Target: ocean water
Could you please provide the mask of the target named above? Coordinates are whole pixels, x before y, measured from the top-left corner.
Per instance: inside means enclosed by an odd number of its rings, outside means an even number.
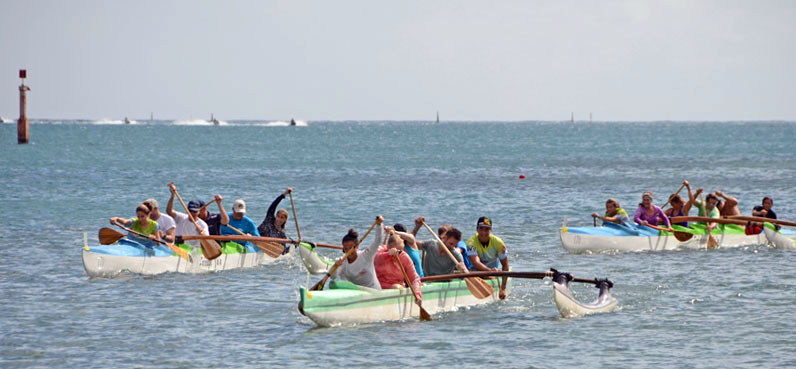
[[[340,367],[344,366],[413,367],[779,367],[796,366],[793,344],[796,334],[796,253],[764,246],[712,250],[569,255],[562,249],[557,233],[565,216],[569,226],[591,226],[591,212],[603,212],[605,198],[616,197],[629,212],[634,210],[643,190],[653,190],[658,205],[685,180],[710,191],[718,189],[738,197],[745,215],[768,194],[780,219],[796,219],[796,124],[785,122],[605,122],[572,124],[560,122],[315,122],[299,127],[249,121],[209,126],[190,121],[125,124],[114,120],[100,122],[48,120],[31,124],[31,144],[17,146],[15,125],[0,125],[0,203],[6,218],[0,230],[0,332],[0,367]],[[270,201],[290,185],[303,238],[337,244],[351,226],[363,233],[380,213],[388,224],[407,223],[422,214],[432,227],[451,222],[469,238],[480,215],[493,218],[493,232],[506,241],[513,270],[542,271],[552,267],[583,277],[608,277],[616,282],[612,293],[619,301],[619,311],[574,319],[561,319],[552,300],[550,280],[513,280],[513,291],[505,302],[435,316],[432,322],[406,321],[338,328],[318,328],[296,310],[298,286],[317,282],[294,257],[256,268],[199,275],[168,274],[151,277],[127,275],[114,279],[89,279],[80,261],[84,231],[93,245],[110,216],[132,216],[137,203],[154,196],[165,209],[169,182],[175,182],[183,198],[210,200],[215,193],[223,194],[227,209],[237,197],[247,200],[248,214],[259,224]],[[585,302],[596,298],[596,288],[575,284],[572,290]],[[296,237],[291,213],[286,233]]]

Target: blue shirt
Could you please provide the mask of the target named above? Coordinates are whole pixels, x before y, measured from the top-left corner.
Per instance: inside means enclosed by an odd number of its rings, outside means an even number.
[[[460,240],[456,246],[460,251],[464,260],[464,262],[468,270],[473,270],[472,264],[470,260],[468,255],[466,242],[462,240]]]
[[[245,216],[239,220],[233,219],[233,213],[229,211],[229,225],[237,229],[246,234],[249,234],[253,236],[260,236],[256,224],[249,218]],[[230,228],[222,225],[221,230],[221,235],[238,235],[238,233]],[[242,245],[247,244],[247,242],[243,241],[232,241]]]
[[[421,278],[424,277],[420,256],[420,254],[419,250],[412,249],[411,247],[405,246],[405,250],[409,257],[410,257],[414,264],[415,269],[417,273]]]

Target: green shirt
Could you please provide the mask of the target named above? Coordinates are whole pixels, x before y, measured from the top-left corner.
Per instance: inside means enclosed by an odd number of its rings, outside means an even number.
[[[157,229],[158,223],[152,219],[148,219],[146,228],[143,228],[138,218],[134,218],[132,224],[131,229],[145,235],[150,235],[155,233]]]
[[[483,264],[490,268],[496,268],[498,264],[498,260],[503,260],[507,257],[505,243],[499,238],[491,234],[487,245],[483,245],[478,239],[478,234],[475,234],[466,241],[468,254],[471,255],[477,255]]]

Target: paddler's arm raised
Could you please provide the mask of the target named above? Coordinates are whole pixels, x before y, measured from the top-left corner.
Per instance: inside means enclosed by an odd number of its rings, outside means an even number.
[[[221,224],[226,225],[229,223],[229,216],[228,214],[223,207],[222,202],[223,198],[220,194],[216,194],[214,198],[216,199],[220,213],[220,220]]]
[[[176,218],[176,212],[173,208],[174,200],[176,189],[175,185],[173,183],[169,183],[169,187],[171,195],[169,200],[167,204],[166,213],[173,218]]]

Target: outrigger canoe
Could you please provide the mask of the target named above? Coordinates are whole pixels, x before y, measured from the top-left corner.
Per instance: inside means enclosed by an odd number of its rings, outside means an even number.
[[[614,285],[610,281],[575,278],[568,274],[553,270],[546,272],[472,272],[468,274],[452,274],[422,278],[422,306],[430,315],[452,311],[460,308],[488,304],[499,301],[499,290],[501,278],[484,280],[493,288],[493,294],[483,299],[477,299],[469,290],[465,281],[460,278],[486,276],[509,277],[506,290],[507,296],[511,288],[511,278],[528,278],[541,279],[547,277],[554,277],[554,299],[562,317],[575,317],[593,313],[613,311],[616,307],[618,301],[610,295],[610,288]],[[299,288],[300,299],[299,311],[320,326],[327,327],[402,320],[419,318],[420,312],[410,288],[378,290],[360,286],[346,281],[332,281],[329,285],[329,289],[318,291],[311,291],[304,287]],[[572,281],[598,284],[601,290],[598,300],[590,304],[579,303],[571,294],[567,283]]]
[[[82,252],[82,258],[85,271],[91,277],[113,278],[124,272],[147,275],[153,275],[171,272],[176,273],[204,273],[243,268],[248,268],[271,263],[276,259],[253,247],[248,247],[244,253],[225,253],[213,260],[207,260],[197,246],[190,254],[190,260],[186,260],[174,254],[172,250],[165,246],[159,245],[149,245],[129,239],[120,239],[117,243],[109,245],[90,246],[86,245]]]
[[[709,237],[703,225],[693,222],[707,220],[720,223],[709,235],[717,242],[719,247],[725,248],[768,244],[768,240],[763,232],[756,234],[747,234],[744,226],[747,222],[739,220],[725,219],[716,219],[701,217],[682,217],[673,219],[690,221],[689,228],[674,226],[677,233],[686,235],[685,240],[679,240],[674,233],[656,230],[645,226],[635,225],[625,226],[607,222],[604,227],[562,227],[559,233],[563,248],[570,253],[577,254],[590,252],[594,253],[614,251],[654,251],[684,249],[703,249],[707,247]],[[796,231],[784,230],[783,237],[796,238]],[[764,229],[773,229],[772,224],[766,224]]]

